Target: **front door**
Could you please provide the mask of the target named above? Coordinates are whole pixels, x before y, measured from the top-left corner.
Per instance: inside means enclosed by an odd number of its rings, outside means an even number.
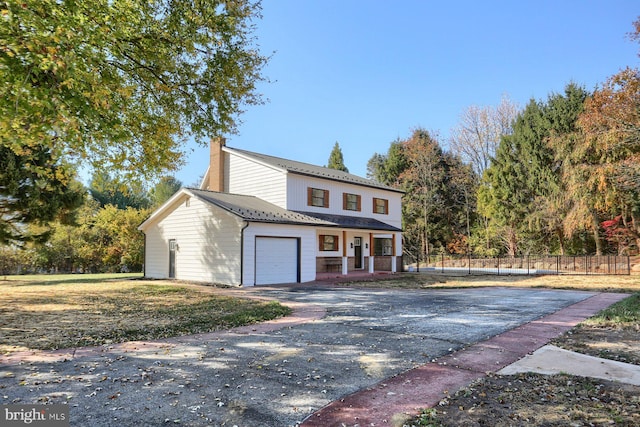
[[[175,278],[175,272],[176,250],[176,240],[174,239],[170,239],[169,242],[169,273],[168,277],[171,278]]]
[[[360,237],[355,237],[354,240],[354,261],[355,263],[354,268],[357,269],[362,269],[362,248],[361,244],[362,240]]]

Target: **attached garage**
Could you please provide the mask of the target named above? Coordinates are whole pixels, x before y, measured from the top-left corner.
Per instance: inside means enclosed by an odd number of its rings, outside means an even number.
[[[280,283],[292,283],[300,281],[300,238],[278,237],[256,237],[255,244],[255,285],[264,285]]]

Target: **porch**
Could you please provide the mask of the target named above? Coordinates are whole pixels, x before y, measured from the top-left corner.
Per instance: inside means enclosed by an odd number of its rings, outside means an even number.
[[[361,280],[369,278],[377,278],[381,277],[396,274],[390,271],[375,271],[372,273],[362,270],[357,270],[353,271],[349,271],[345,276],[339,272],[320,272],[316,273],[316,281],[325,281],[342,282],[346,282],[354,280]]]

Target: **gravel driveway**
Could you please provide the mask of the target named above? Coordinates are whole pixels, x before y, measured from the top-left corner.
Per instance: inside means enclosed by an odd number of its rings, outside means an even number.
[[[205,426],[293,426],[301,422],[310,414],[332,401],[441,356],[548,314],[593,295],[587,292],[504,288],[425,290],[374,290],[299,286],[290,288],[258,288],[240,291],[289,302],[319,305],[326,308],[328,314],[322,319],[266,333],[245,334],[230,332],[203,339],[196,337],[181,345],[151,345],[147,348],[133,351],[116,346],[96,355],[78,357],[59,362],[0,365],[0,403],[70,403],[71,426],[147,426],[170,425]]]

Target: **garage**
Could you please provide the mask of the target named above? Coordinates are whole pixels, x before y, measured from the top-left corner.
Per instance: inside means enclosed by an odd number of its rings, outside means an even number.
[[[286,237],[256,237],[255,278],[255,285],[261,285],[283,283],[292,283],[300,281],[300,262],[299,239]]]

